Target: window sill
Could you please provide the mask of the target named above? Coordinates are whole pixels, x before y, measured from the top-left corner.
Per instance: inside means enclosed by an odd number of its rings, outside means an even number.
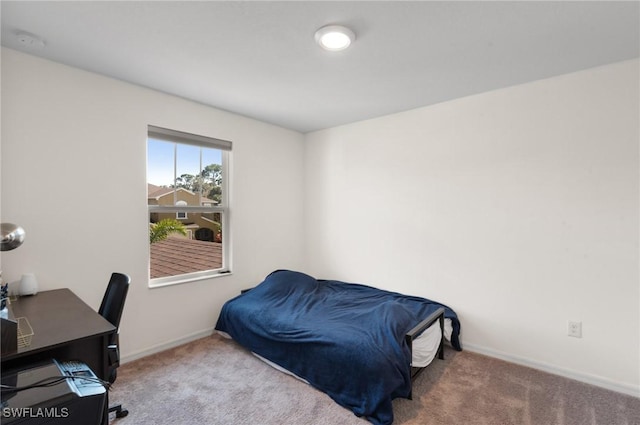
[[[222,277],[229,276],[233,274],[230,270],[225,272],[218,272],[205,274],[191,275],[185,275],[173,277],[150,279],[148,286],[151,290],[152,289],[182,284],[204,280],[210,279],[214,279]]]

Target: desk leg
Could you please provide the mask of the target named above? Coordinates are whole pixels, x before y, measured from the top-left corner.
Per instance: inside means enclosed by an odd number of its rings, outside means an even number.
[[[105,405],[103,411],[102,425],[108,425],[109,423],[109,390],[106,391],[105,401]]]

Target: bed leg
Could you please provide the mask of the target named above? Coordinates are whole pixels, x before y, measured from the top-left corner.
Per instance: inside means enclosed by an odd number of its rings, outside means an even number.
[[[440,327],[441,331],[441,339],[439,344],[438,353],[438,358],[442,360],[444,359],[444,338],[445,340],[444,331],[444,313],[440,315],[439,320]]]

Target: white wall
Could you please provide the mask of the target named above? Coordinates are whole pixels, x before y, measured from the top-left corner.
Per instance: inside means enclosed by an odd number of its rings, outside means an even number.
[[[530,365],[639,396],[640,331],[639,254],[639,65],[634,60],[465,98],[389,116],[312,133],[306,136],[306,231],[308,270],[318,277],[344,279],[440,300],[454,308],[462,319],[462,342],[467,348]],[[583,321],[583,339],[567,337],[567,320]]]
[[[19,249],[2,253],[3,279],[10,281],[17,280],[22,272],[33,272],[38,276],[41,290],[68,287],[94,308],[98,307],[111,272],[120,271],[131,275],[132,283],[121,325],[122,355],[126,359],[205,333],[213,327],[222,303],[239,292],[240,288],[255,284],[277,267],[301,268],[303,261],[303,182],[303,135],[226,112],[3,48],[2,53],[2,193],[2,220],[21,224],[27,232],[26,241]],[[146,139],[147,123],[233,141],[231,214],[233,238],[233,275],[188,284],[148,289],[148,217],[146,203]]]

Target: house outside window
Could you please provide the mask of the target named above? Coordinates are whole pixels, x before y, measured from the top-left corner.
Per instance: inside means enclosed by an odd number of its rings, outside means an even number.
[[[149,213],[149,230],[150,286],[155,287],[187,282],[226,274],[230,272],[229,250],[230,242],[228,197],[229,193],[228,170],[231,142],[213,138],[176,131],[154,126],[148,126],[147,151],[147,201]]]

